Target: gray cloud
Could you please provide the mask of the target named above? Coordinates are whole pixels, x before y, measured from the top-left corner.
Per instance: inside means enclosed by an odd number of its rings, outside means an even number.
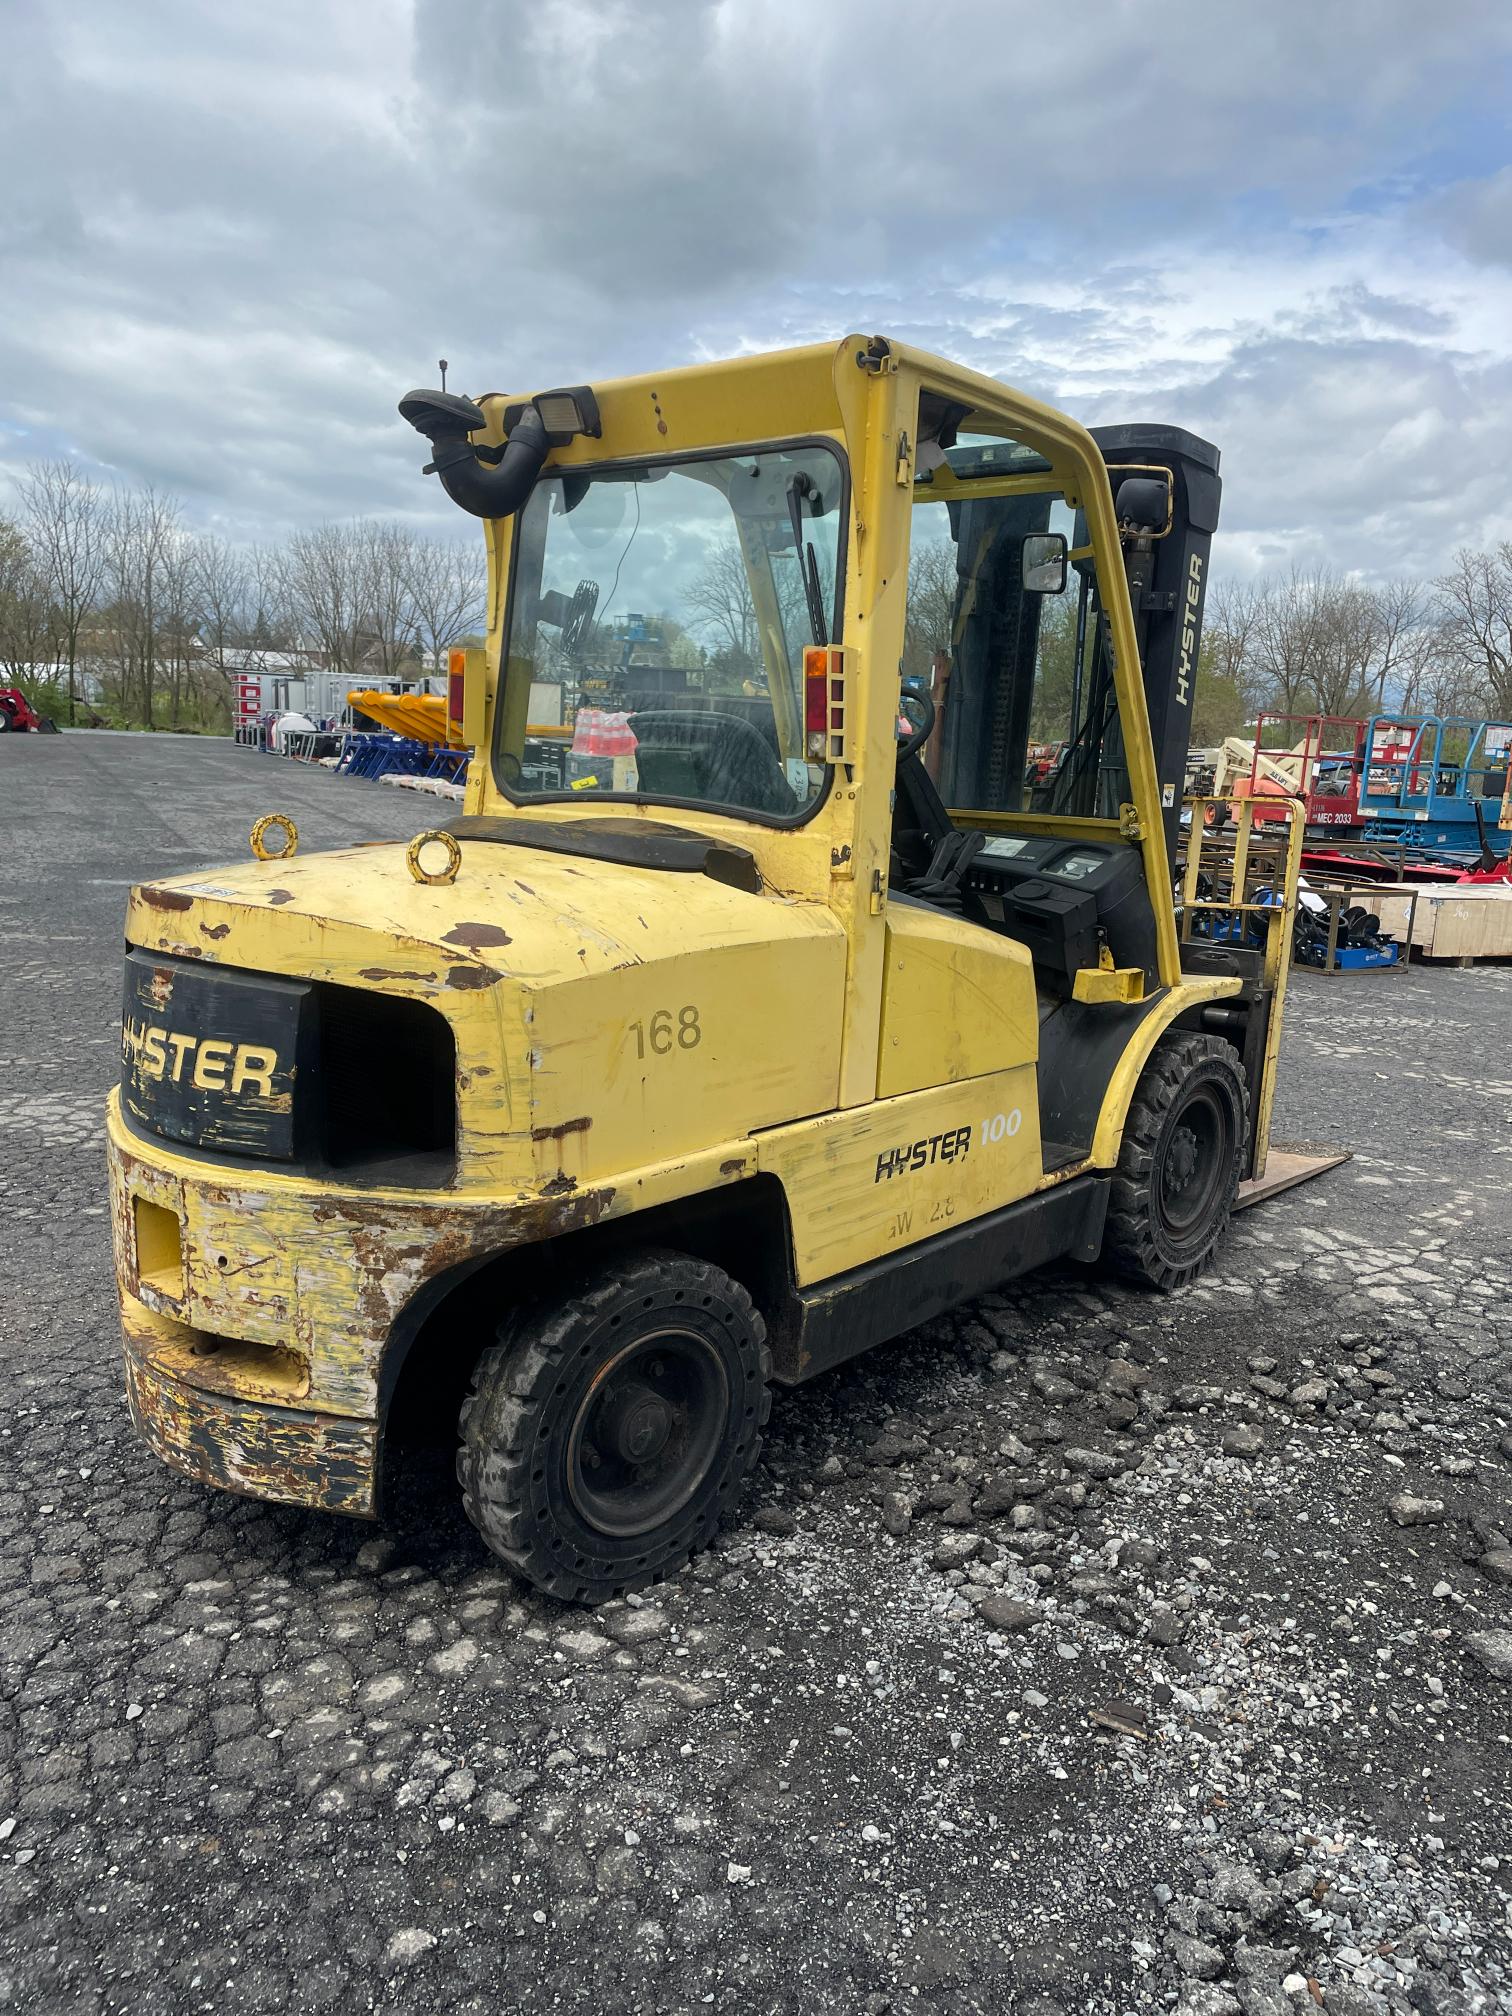
[[[109,476],[172,486],[198,520],[251,537],[347,511],[403,515],[456,529],[393,402],[448,354],[455,383],[479,390],[630,371],[873,326],[961,357],[1090,418],[1164,416],[1212,433],[1228,471],[1225,548],[1236,566],[1307,552],[1372,571],[1418,566],[1422,544],[1477,539],[1506,518],[1489,469],[1508,416],[1509,324],[1478,296],[1501,288],[1506,201],[1493,172],[1450,218],[1424,179],[1434,146],[1494,117],[1495,80],[1512,52],[1512,15],[1479,5],[1428,22],[1409,0],[1288,1],[1239,11],[1174,0],[1161,13],[1109,9],[1084,36],[1044,32],[1033,13],[983,0],[951,10],[947,29],[905,6],[680,0],[425,0],[208,10],[190,0],[146,10],[78,0],[25,7],[12,27],[0,78],[0,476],[38,452],[79,451]]]

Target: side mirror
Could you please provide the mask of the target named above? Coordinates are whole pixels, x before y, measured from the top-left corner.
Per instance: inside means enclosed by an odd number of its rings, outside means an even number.
[[[1029,534],[1022,540],[1021,557],[1021,578],[1023,591],[1027,594],[1045,595],[1063,593],[1067,584],[1068,562],[1068,543],[1065,535],[1058,533]]]

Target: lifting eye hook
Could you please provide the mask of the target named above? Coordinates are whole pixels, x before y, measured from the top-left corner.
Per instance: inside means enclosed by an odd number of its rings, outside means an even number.
[[[260,861],[277,861],[292,857],[298,849],[298,829],[291,816],[278,813],[270,813],[258,818],[251,831],[250,843],[253,854]],[[275,848],[268,845],[268,833],[275,828],[282,834],[282,844]]]
[[[432,828],[419,834],[410,842],[406,855],[406,862],[412,878],[419,884],[446,885],[455,881],[461,865],[462,853],[459,843],[452,833]],[[422,861],[423,850],[436,844],[444,849],[447,856],[445,866],[435,871],[427,870]]]

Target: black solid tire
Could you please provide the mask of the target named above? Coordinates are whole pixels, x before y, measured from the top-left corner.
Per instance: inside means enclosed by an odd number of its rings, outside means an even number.
[[[707,1545],[735,1504],[760,1451],[771,1402],[771,1359],[763,1321],[743,1288],[717,1267],[684,1254],[652,1249],[603,1265],[571,1291],[511,1311],[479,1361],[461,1415],[457,1471],[468,1515],[493,1553],[515,1573],[558,1600],[592,1604],[663,1579]],[[568,1454],[604,1369],[638,1340],[665,1334],[673,1324],[723,1375],[726,1406],[702,1476],[689,1497],[648,1530],[618,1535],[590,1523],[572,1494]]]
[[[1235,1050],[1222,1040],[1183,1032],[1159,1040],[1142,1074],[1131,1102],[1112,1184],[1102,1257],[1116,1272],[1167,1292],[1186,1285],[1206,1268],[1226,1233],[1250,1133],[1247,1089]],[[1190,1178],[1200,1185],[1181,1222],[1166,1201],[1177,1152],[1194,1161]]]

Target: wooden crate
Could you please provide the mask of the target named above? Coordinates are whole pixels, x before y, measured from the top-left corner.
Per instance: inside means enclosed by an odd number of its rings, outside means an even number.
[[[1418,884],[1415,920],[1412,927],[1412,946],[1424,959],[1465,961],[1512,957],[1512,883],[1456,886]],[[1406,894],[1384,886],[1372,892],[1369,906],[1379,914],[1383,932],[1400,938],[1406,931],[1409,905]]]

